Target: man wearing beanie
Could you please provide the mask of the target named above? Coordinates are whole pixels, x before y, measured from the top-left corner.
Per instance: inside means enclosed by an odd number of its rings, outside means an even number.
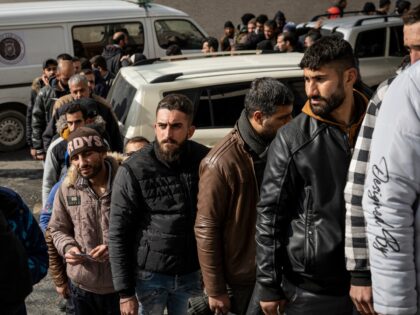
[[[71,166],[63,183],[58,190],[54,202],[53,214],[49,225],[48,230],[59,253],[66,261],[67,276],[70,280],[70,289],[74,304],[76,315],[101,314],[119,314],[119,297],[113,286],[110,265],[108,255],[108,237],[110,205],[112,183],[118,167],[117,161],[110,157],[106,156],[107,147],[103,139],[97,131],[86,127],[80,127],[69,135],[67,148],[71,162]]]

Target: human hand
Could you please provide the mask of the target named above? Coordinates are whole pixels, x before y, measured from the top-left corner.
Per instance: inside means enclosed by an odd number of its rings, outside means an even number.
[[[279,300],[275,301],[260,301],[260,304],[261,308],[265,315],[274,315],[283,314],[285,309],[286,301],[287,300]]]
[[[124,298],[120,298],[120,309],[121,315],[137,315],[139,306],[136,296],[131,296],[133,297]]]
[[[372,287],[370,286],[356,286],[352,285],[350,291],[350,296],[358,312],[359,312],[363,315],[365,315],[376,314],[376,313],[373,306]]]
[[[81,264],[86,261],[86,257],[82,256],[78,256],[82,254],[78,247],[74,246],[67,251],[64,257],[65,257],[66,263],[68,263],[71,265],[76,265]]]
[[[231,306],[230,304],[230,300],[228,294],[222,294],[222,295],[210,297],[209,295],[209,306],[210,310],[214,312],[216,314],[227,314],[229,311]]]
[[[89,254],[92,258],[93,259],[102,262],[107,261],[109,257],[108,246],[103,244],[96,247],[89,252]]]

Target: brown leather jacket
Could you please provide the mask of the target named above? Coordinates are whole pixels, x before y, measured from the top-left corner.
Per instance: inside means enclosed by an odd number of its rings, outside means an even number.
[[[66,179],[60,187],[55,198],[53,212],[48,228],[58,253],[62,256],[73,246],[77,246],[83,252],[87,253],[100,244],[108,244],[109,215],[110,209],[111,190],[107,191],[104,195],[99,198],[93,192],[86,184],[86,181],[79,177],[74,169],[69,169]],[[85,263],[73,266],[68,264],[66,265],[67,275],[72,281],[76,285],[85,290],[99,294],[106,294],[114,292],[110,265],[109,261],[103,263],[90,261],[86,261]],[[117,160],[107,157],[106,159],[111,167],[111,183],[116,173],[118,166]],[[64,279],[56,277],[53,273],[54,282],[57,284]],[[51,265],[51,268],[59,272],[60,266]]]
[[[198,201],[198,211],[195,224],[195,232],[199,259],[207,294],[211,297],[227,293],[226,285],[253,285],[255,281],[255,266],[256,246],[255,242],[256,206],[258,199],[258,188],[251,156],[245,148],[245,144],[238,131],[235,127],[221,142],[217,144],[201,162]]]

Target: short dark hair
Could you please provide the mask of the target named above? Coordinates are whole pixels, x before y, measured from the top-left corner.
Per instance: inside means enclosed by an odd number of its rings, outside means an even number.
[[[411,2],[410,1],[402,0],[401,1],[397,1],[396,6],[396,12],[400,15],[402,15],[406,10],[410,10],[411,6]]]
[[[324,36],[318,40],[306,50],[304,55],[299,65],[302,69],[307,68],[313,70],[317,70],[326,65],[332,63],[336,63],[338,72],[341,72],[349,68],[357,68],[356,60],[351,45],[346,41],[336,36]]]
[[[218,41],[216,38],[210,36],[206,38],[205,38],[202,43],[205,44],[203,43],[207,42],[209,47],[211,47],[216,51],[218,51],[219,42]]]
[[[190,122],[192,122],[194,114],[194,106],[191,100],[186,96],[182,94],[168,94],[159,102],[156,111],[156,115],[160,109],[177,110],[182,112],[187,115],[190,119]]]
[[[294,101],[294,96],[290,89],[287,86],[275,79],[270,77],[256,78],[251,84],[251,86],[245,97],[245,111],[249,119],[255,111],[261,111],[266,116],[271,116],[278,110],[277,106],[283,106],[292,105]]]
[[[250,19],[255,18],[255,15],[251,13],[244,13],[246,14],[242,15],[241,20],[243,25],[247,25],[249,20],[252,20]]]
[[[100,67],[105,70],[107,70],[107,64],[105,58],[101,55],[96,55],[90,59],[90,63],[96,68],[96,67]]]
[[[297,38],[294,33],[286,32],[284,33],[279,33],[278,36],[282,35],[283,37],[283,41],[286,42],[288,41],[290,45],[294,48],[296,48],[297,44]]]
[[[73,61],[73,56],[70,55],[66,53],[61,53],[63,54],[59,54],[56,59],[58,61],[56,62],[65,61]]]
[[[264,23],[264,27],[265,26],[269,27],[275,30],[277,27],[277,23],[273,20],[268,20]]]
[[[268,16],[264,14],[259,14],[261,15],[258,15],[256,19],[256,23],[259,22],[257,23],[263,24],[268,20]]]
[[[51,66],[53,66],[57,67],[58,65],[57,61],[54,59],[50,58],[45,60],[44,59],[43,65],[43,69],[45,69]]]
[[[82,106],[81,102],[79,100],[75,100],[71,102],[66,106],[65,114],[73,114],[80,111],[81,112],[84,119],[88,118],[87,117],[87,110],[85,106]]]
[[[420,22],[420,5],[417,5],[417,6],[411,9],[406,13],[402,16],[403,21],[404,25],[410,25]]]
[[[379,0],[379,8],[382,8],[386,6],[391,4],[391,1],[389,0]]]
[[[310,37],[314,42],[320,39],[322,36],[320,32],[320,31],[311,30],[305,35],[305,39],[306,37]]]

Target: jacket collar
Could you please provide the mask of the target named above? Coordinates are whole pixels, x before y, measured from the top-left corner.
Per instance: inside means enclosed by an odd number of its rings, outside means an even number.
[[[346,133],[349,139],[349,143],[351,147],[354,147],[355,141],[360,127],[367,109],[368,100],[365,95],[358,91],[354,89],[353,91],[353,95],[355,102],[355,118],[350,125],[341,124],[332,120],[325,118],[319,116],[313,113],[308,99],[307,101],[302,109],[303,113],[317,120],[330,125],[338,127],[342,132]]]

